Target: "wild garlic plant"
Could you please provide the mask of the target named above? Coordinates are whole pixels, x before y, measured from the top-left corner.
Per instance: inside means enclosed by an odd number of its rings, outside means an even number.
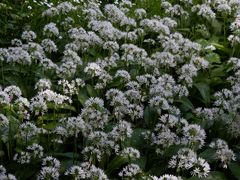
[[[239,153],[240,119],[239,110],[240,64],[239,53],[240,3],[234,0],[193,1],[189,0],[172,1],[164,0],[141,0],[131,1],[127,0],[105,1],[92,0],[88,1],[73,0],[69,1],[49,1],[43,3],[33,2],[36,6],[41,6],[41,13],[34,12],[39,20],[38,26],[32,22],[24,28],[20,36],[14,37],[9,45],[0,47],[0,179],[104,179],[123,179],[176,180],[197,178],[222,179],[230,179],[239,178]]]

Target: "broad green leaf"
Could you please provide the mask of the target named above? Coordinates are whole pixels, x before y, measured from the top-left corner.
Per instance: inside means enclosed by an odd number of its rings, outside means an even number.
[[[133,130],[132,137],[127,139],[126,141],[125,139],[124,145],[129,147],[133,147],[139,149],[144,147],[145,145],[142,133],[146,132],[148,130],[144,129],[136,128]]]
[[[151,163],[151,167],[150,170],[146,173],[151,175],[154,174],[158,176],[162,176],[160,175],[165,174],[168,169],[168,164],[165,162],[160,162],[152,164]]]
[[[183,148],[183,146],[181,145],[173,145],[165,149],[164,153],[164,157],[169,157],[169,158],[173,156],[174,155],[176,155],[179,149]]]
[[[222,23],[219,21],[215,19],[211,21],[212,28],[214,32],[214,33],[219,35],[221,33],[222,29]]]
[[[175,101],[181,103],[183,108],[185,111],[189,110],[193,110],[194,108],[194,107],[191,101],[186,97],[182,97],[181,99]]]
[[[106,172],[109,176],[112,172],[113,172],[121,168],[124,164],[128,163],[129,160],[126,158],[119,156],[117,156],[113,159],[112,159],[108,165]]]
[[[195,83],[194,85],[199,91],[204,101],[204,103],[209,104],[210,102],[210,88],[208,84],[204,83],[200,82],[202,83]]]
[[[199,39],[195,41],[203,47],[205,47],[209,45],[209,42],[207,40],[203,39]]]
[[[16,168],[13,169],[17,170],[16,169],[18,170],[15,172],[15,174],[18,178],[19,179],[34,179],[35,175],[39,170],[38,171],[38,166],[36,165],[29,164],[25,164],[24,168],[20,168],[22,167],[20,166]],[[15,164],[17,164],[16,162]]]
[[[139,166],[143,171],[145,168],[147,159],[145,158],[147,157],[142,157],[134,161],[133,162],[133,163],[139,165]]]
[[[151,108],[152,107],[148,106],[144,109],[144,122],[148,125],[152,124],[154,122],[150,122],[153,120],[152,117],[153,113],[151,112]]]
[[[211,45],[214,45],[212,46],[216,47],[216,49],[223,51],[221,52],[230,53],[231,51],[231,49],[227,48],[224,46],[218,43],[212,42]]]
[[[96,91],[91,85],[87,84],[86,89],[87,87],[87,91],[90,97],[96,97],[97,95]]]
[[[82,91],[83,92],[79,92],[78,97],[78,99],[82,106],[83,105],[84,105],[86,100],[89,98],[90,97],[88,97],[86,92]]]
[[[221,62],[220,56],[216,53],[210,52],[212,53],[208,53],[205,57],[206,60],[212,63],[216,63],[220,64]]]
[[[68,110],[76,112],[76,111],[75,107],[74,107],[70,105],[65,103],[63,104],[57,105],[53,103],[49,103],[47,104],[49,109],[56,109],[54,110],[63,109]]]
[[[229,164],[229,168],[233,175],[239,180],[240,180],[240,163],[232,162]]]
[[[52,113],[51,114],[49,113],[46,114],[42,116],[39,116],[37,120],[38,123],[41,123],[43,121],[58,121],[58,119],[61,119],[67,117],[71,115],[70,113],[54,113],[56,114]]]
[[[60,157],[64,157],[69,159],[73,159],[73,155],[75,158],[80,158],[81,157],[80,154],[76,154],[75,152],[75,154],[72,152],[68,152],[64,153],[53,153],[53,156]]]
[[[199,156],[205,159],[209,162],[214,162],[216,159],[216,151],[213,149],[206,149],[206,150],[199,154]]]

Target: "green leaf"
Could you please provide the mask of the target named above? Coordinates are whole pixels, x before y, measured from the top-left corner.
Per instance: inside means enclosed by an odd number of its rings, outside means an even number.
[[[206,60],[212,63],[215,63],[220,64],[221,62],[220,56],[216,53],[210,52],[212,53],[208,53],[205,57]]]
[[[210,102],[210,88],[208,84],[200,82],[201,83],[195,83],[194,85],[199,91],[203,99],[205,104],[209,104]]]
[[[154,117],[153,116],[153,112],[151,107],[149,106],[147,106],[144,110],[144,122],[148,125],[154,124],[153,120],[154,121],[153,119]]]
[[[229,168],[234,176],[239,180],[240,180],[240,164],[235,162],[231,162],[229,165]]]
[[[211,23],[213,30],[215,34],[221,34],[222,28],[222,23],[219,21],[215,19],[211,21]]]
[[[52,114],[54,113],[50,114],[49,113],[42,116],[39,116],[37,120],[37,122],[41,123],[43,121],[58,121],[56,120],[61,119],[69,116],[70,115],[72,114],[68,113],[58,113]]]
[[[144,142],[142,133],[148,131],[145,129],[137,128],[133,130],[132,137],[127,139],[126,140],[124,143],[125,146],[133,147],[139,149],[143,148],[145,144]]]
[[[87,87],[87,91],[90,97],[97,97],[97,95],[96,91],[91,85],[87,84],[86,89]]]
[[[58,108],[68,110],[75,112],[76,112],[76,108],[74,106],[67,104],[63,104],[56,107]]]
[[[205,159],[209,162],[214,162],[216,159],[216,151],[213,149],[206,149],[206,150],[199,154],[199,156]]]
[[[212,46],[216,47],[216,49],[223,51],[221,52],[230,53],[231,51],[231,49],[227,48],[224,46],[218,43],[212,42],[211,45],[214,45]]]
[[[222,65],[214,66],[214,67],[211,72],[211,77],[222,77],[226,76],[226,64],[220,64]]]
[[[72,152],[67,152],[65,153],[53,153],[53,156],[60,157],[64,157],[69,159],[73,159],[73,156],[75,156],[75,158],[80,158],[81,157],[80,154],[76,154],[75,152],[75,154]]]
[[[207,40],[203,39],[199,39],[195,41],[197,42],[197,43],[201,45],[203,46],[201,47],[205,47],[209,45],[209,42]]]
[[[54,110],[63,109],[68,110],[76,112],[76,111],[75,107],[65,103],[63,104],[57,105],[53,103],[49,103],[47,104],[49,109],[56,109]]]
[[[139,166],[143,171],[145,168],[145,166],[147,161],[146,157],[142,157],[134,161],[133,162],[133,163],[139,165]]]
[[[164,157],[169,157],[169,158],[173,156],[174,155],[176,155],[179,150],[179,149],[183,148],[183,145],[173,145],[171,146],[166,149],[165,149],[164,153]]]
[[[112,172],[113,172],[121,168],[124,164],[128,163],[129,160],[126,158],[119,156],[117,156],[113,159],[112,159],[108,165],[106,172],[109,176]]]
[[[202,178],[194,177],[189,178],[188,180],[204,180],[202,179],[207,180],[227,180],[226,175],[225,177],[224,173],[217,171],[213,171],[209,173],[207,177]]]
[[[191,101],[186,97],[182,97],[181,99],[175,101],[181,103],[183,108],[185,111],[190,110],[194,110],[194,107]]]
[[[147,173],[148,174],[153,174],[158,176],[162,176],[161,175],[166,173],[168,169],[168,164],[165,162],[160,162],[159,160],[159,162],[151,164],[151,168],[150,169]]]
[[[79,91],[78,98],[78,99],[82,106],[83,105],[84,105],[86,100],[89,99],[89,98],[86,92],[82,91],[80,93]]]

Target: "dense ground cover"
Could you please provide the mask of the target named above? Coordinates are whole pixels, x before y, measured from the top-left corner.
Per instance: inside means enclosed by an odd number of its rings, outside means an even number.
[[[54,0],[38,1],[24,0],[20,1],[2,0],[0,4],[0,115],[0,179],[140,179],[158,180],[203,179],[240,179],[240,146],[239,142],[240,130],[240,52],[239,48],[240,38],[240,0],[181,0],[177,1],[173,0],[99,1],[65,1]]]

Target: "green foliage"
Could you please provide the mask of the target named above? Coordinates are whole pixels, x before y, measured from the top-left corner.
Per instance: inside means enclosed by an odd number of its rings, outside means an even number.
[[[239,136],[238,132],[239,124],[239,92],[238,87],[240,61],[228,63],[231,57],[240,58],[240,45],[229,40],[230,35],[235,35],[239,38],[239,30],[232,32],[231,25],[235,20],[235,16],[232,12],[228,14],[220,13],[213,7],[216,17],[212,19],[205,18],[192,10],[192,6],[204,3],[199,0],[194,0],[190,6],[188,2],[171,0],[167,1],[173,5],[177,5],[175,11],[179,10],[179,14],[174,14],[174,8],[169,12],[162,6],[163,0],[134,0],[131,8],[127,3],[121,7],[131,23],[131,18],[136,20],[136,26],[120,25],[124,22],[111,22],[118,31],[114,35],[126,32],[124,38],[111,38],[111,32],[107,30],[107,36],[102,35],[99,30],[93,29],[87,17],[95,7],[105,15],[97,18],[97,26],[102,22],[110,22],[111,17],[105,11],[105,5],[109,3],[114,4],[111,0],[101,2],[98,9],[97,4],[93,5],[93,9],[86,11],[88,1],[70,1],[76,9],[65,14],[61,13],[55,16],[43,16],[42,12],[65,1],[57,0],[42,1],[26,0],[17,1],[11,0],[1,0],[0,5],[0,92],[9,95],[9,103],[4,102],[4,95],[0,94],[0,116],[0,134],[0,164],[7,168],[8,173],[14,173],[19,180],[36,179],[42,166],[42,158],[34,158],[27,164],[17,162],[15,155],[24,152],[31,152],[26,148],[35,143],[42,145],[44,152],[44,157],[53,156],[61,162],[60,179],[68,179],[72,175],[64,176],[65,171],[74,165],[81,165],[85,162],[89,162],[87,171],[93,167],[95,171],[104,173],[111,179],[119,179],[119,172],[132,163],[136,165],[142,170],[132,179],[150,179],[150,176],[161,176],[165,174],[170,174],[191,180],[201,179],[212,180],[240,179],[240,171],[239,158],[235,158],[235,154],[239,149]],[[180,167],[171,168],[168,162],[183,149],[189,149],[196,153],[196,158],[203,158],[209,164],[211,171],[203,178],[196,177],[192,172],[197,165],[195,164],[187,169]],[[3,55],[3,50],[11,50],[11,40],[16,38],[21,39],[22,31],[31,30],[37,34],[37,38],[33,41],[22,40],[25,49],[33,63],[29,64],[13,63]],[[30,51],[26,45],[36,44],[42,47],[42,40],[49,38],[55,43],[58,50],[54,52],[48,52],[43,48],[44,60],[49,60],[57,67],[50,69],[50,63],[46,65],[35,56],[37,46]],[[55,22],[60,32],[58,37],[47,37],[43,31],[44,25]],[[150,27],[142,25],[135,12],[139,7],[146,10],[146,20],[155,20]],[[130,147],[140,153],[140,157],[136,158],[120,155],[123,150]],[[38,133],[34,134],[34,128],[25,130],[31,135],[25,134],[21,136],[21,125],[30,121],[37,129]],[[210,148],[209,144],[219,138],[228,143],[222,148]],[[41,89],[36,86],[40,79],[48,79],[51,83],[51,87]],[[109,48],[102,47],[107,40],[118,43],[119,47],[114,51]],[[79,65],[66,54],[74,51],[83,64]],[[75,39],[69,36],[73,27],[82,33],[80,37]],[[73,63],[76,67],[75,72],[64,75],[65,71],[60,71],[64,63],[71,72],[75,67],[68,64]],[[20,88],[21,95],[17,95],[6,90],[10,86]],[[119,70],[129,73],[129,79],[124,76],[115,77]],[[169,53],[166,60],[163,54],[160,58],[154,57],[154,53]],[[35,103],[46,103],[46,109],[39,109]],[[159,21],[165,18],[165,23],[177,23],[173,28]],[[26,98],[27,104],[18,104],[19,98]],[[184,65],[193,65],[184,74]],[[218,155],[221,149],[227,152],[224,157]],[[5,117],[9,120],[8,125],[2,123]],[[89,179],[102,179],[95,174]],[[126,53],[123,45],[129,45],[128,53]],[[115,90],[113,95],[106,96],[110,90]],[[202,63],[194,62],[195,55]],[[100,38],[101,43],[97,42],[95,35]],[[161,32],[169,28],[169,33]],[[122,132],[118,127],[128,130]],[[61,80],[67,82],[64,87]],[[80,45],[78,49],[74,50],[76,45]],[[182,46],[177,49],[178,42]],[[90,67],[89,63],[93,63],[94,67]],[[173,55],[173,62],[169,61]],[[79,78],[83,83],[78,83]],[[120,137],[115,136],[118,132]],[[230,92],[224,90],[228,88]],[[195,127],[187,130],[191,126]]]

